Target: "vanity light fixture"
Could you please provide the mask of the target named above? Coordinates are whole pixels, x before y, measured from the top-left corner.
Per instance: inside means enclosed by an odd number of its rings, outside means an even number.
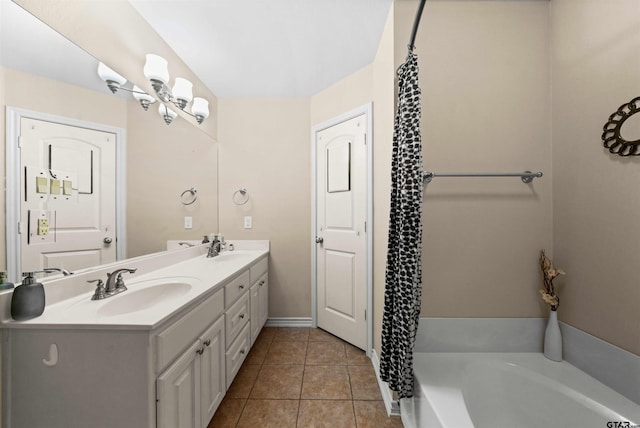
[[[178,114],[169,108],[164,104],[160,104],[158,110],[158,111],[160,115],[164,120],[167,125],[169,125],[177,115]]]
[[[178,77],[175,81],[173,88],[169,89],[167,85],[169,81],[168,62],[163,58],[154,54],[146,54],[146,62],[143,70],[145,75],[149,80],[157,95],[163,102],[173,104],[181,110],[195,118],[200,125],[209,116],[208,101],[203,98],[195,97],[194,99],[192,90],[193,84],[186,79]],[[190,112],[185,108],[193,99],[193,103]]]
[[[155,103],[156,100],[137,86],[135,84],[132,90],[122,86],[127,82],[127,79],[122,76],[103,63],[99,61],[98,74],[101,79],[105,81],[107,85],[113,94],[120,90],[131,92],[133,97],[140,102],[141,106],[146,110],[148,109],[149,105]]]
[[[193,85],[189,80],[182,78],[176,78],[172,90],[167,85],[169,80],[168,63],[164,58],[154,54],[146,54],[147,59],[143,70],[145,75],[150,81],[158,98],[165,103],[171,103],[187,114],[195,118],[199,125],[210,115],[207,99],[199,97],[193,97]],[[100,61],[98,68],[98,74],[114,94],[119,90],[131,92],[133,97],[140,103],[144,110],[148,110],[149,106],[158,100],[135,85],[130,89],[123,86],[128,80]],[[165,105],[160,105],[158,111],[168,125],[178,114]],[[191,111],[187,110],[187,105],[191,103]]]

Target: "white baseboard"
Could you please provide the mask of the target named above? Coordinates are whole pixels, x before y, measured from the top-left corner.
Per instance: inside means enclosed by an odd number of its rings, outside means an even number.
[[[393,399],[393,393],[389,388],[386,382],[382,381],[380,377],[379,360],[375,349],[372,349],[371,354],[371,359],[376,375],[381,393],[387,412],[388,416],[400,416],[400,409],[399,402]]]
[[[264,326],[271,327],[312,327],[312,319],[304,317],[269,317],[266,322]]]

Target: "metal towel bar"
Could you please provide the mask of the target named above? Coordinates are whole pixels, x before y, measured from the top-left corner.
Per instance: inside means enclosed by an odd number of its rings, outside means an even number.
[[[423,177],[423,183],[430,183],[434,177],[520,177],[524,183],[531,183],[535,177],[543,177],[543,173],[539,171],[537,172],[525,171],[521,173],[447,173],[437,174],[432,172],[426,171]]]

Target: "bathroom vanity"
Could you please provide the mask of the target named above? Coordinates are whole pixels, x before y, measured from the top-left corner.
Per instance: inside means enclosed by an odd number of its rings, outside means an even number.
[[[126,261],[110,268],[138,267],[138,274],[124,278],[129,290],[103,300],[91,301],[93,292],[78,280],[70,287],[83,288],[83,292],[68,298],[53,298],[42,316],[28,321],[3,323],[3,381],[4,427],[9,428],[34,427],[130,427],[169,428],[206,427],[224,396],[266,320],[268,311],[268,241],[265,247],[225,252],[214,258],[206,258],[206,246],[177,251],[184,259],[172,264],[171,252],[138,260]],[[54,286],[64,288],[65,278]],[[82,275],[88,277],[100,274],[89,272]]]

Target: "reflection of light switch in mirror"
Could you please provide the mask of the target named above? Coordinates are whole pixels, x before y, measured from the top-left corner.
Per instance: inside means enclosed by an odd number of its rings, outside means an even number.
[[[72,195],[72,181],[68,180],[63,180],[63,194],[66,195]]]
[[[51,179],[50,182],[50,193],[54,195],[58,195],[61,194],[61,181],[57,179]]]
[[[49,233],[49,220],[46,218],[39,218],[38,221],[37,231],[37,235],[42,236],[47,236]]]
[[[36,177],[36,192],[45,194],[48,193],[48,179],[45,177]]]

